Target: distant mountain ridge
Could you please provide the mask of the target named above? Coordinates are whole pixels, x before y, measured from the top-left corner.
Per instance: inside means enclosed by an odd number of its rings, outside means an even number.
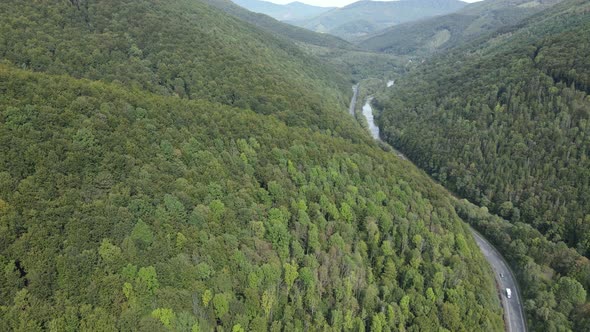
[[[288,22],[314,31],[333,34],[348,40],[353,40],[386,28],[391,26],[432,16],[447,14],[458,10],[464,7],[467,3],[457,0],[403,0],[399,1],[358,1],[342,8],[335,9],[308,20],[292,20]]]
[[[284,5],[272,3],[272,2],[257,0],[231,0],[236,4],[253,12],[264,14],[268,15],[278,20],[284,21],[289,20],[303,20],[312,18],[335,8],[336,7],[323,7],[310,5],[295,1]]]
[[[543,10],[561,1],[559,0],[541,0],[537,1],[523,0],[488,0],[470,4],[456,12],[449,14],[393,26],[370,36],[366,36],[362,42],[358,42],[361,47],[375,51],[404,55],[422,55],[452,47],[463,42],[493,31],[499,28],[516,24],[525,18]]]

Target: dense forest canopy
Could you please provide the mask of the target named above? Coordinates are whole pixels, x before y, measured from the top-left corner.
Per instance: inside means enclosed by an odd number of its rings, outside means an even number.
[[[451,330],[499,330],[502,325],[488,267],[445,196],[417,171],[376,148],[303,129],[290,129],[273,118],[217,104],[125,91],[116,86],[19,71],[3,66],[1,71],[2,97],[1,155],[2,239],[2,329],[32,331],[43,328],[59,331],[70,328],[85,330],[149,330],[167,327],[182,330],[197,326],[205,331],[218,324],[229,330],[237,325],[248,330],[326,328],[357,330],[365,325],[427,330],[443,326]]]
[[[397,145],[413,145],[405,149],[421,165],[435,173],[440,180],[450,185],[460,193],[496,210],[505,217],[530,222],[556,240],[564,240],[586,254],[590,248],[585,241],[590,238],[589,210],[588,155],[589,139],[588,60],[589,46],[585,37],[590,30],[590,20],[582,9],[565,10],[560,5],[554,16],[542,15],[532,18],[530,22],[541,22],[511,31],[501,31],[478,48],[469,50],[463,49],[435,58],[398,83],[389,98],[381,98],[384,111],[382,118],[385,135]]]
[[[224,0],[122,1],[74,0],[37,2],[10,0],[0,3],[0,331],[8,331],[392,331],[503,331],[502,311],[490,269],[471,236],[465,221],[483,233],[507,258],[520,282],[529,329],[537,331],[587,331],[590,324],[590,163],[590,42],[590,6],[586,0],[567,0],[528,18],[524,18],[559,1],[525,2],[518,0],[490,1],[468,6],[457,16],[440,17],[410,34],[411,24],[396,31],[398,53],[421,56],[447,48],[446,52],[411,64],[409,58],[363,51],[340,39],[292,27],[265,16],[249,13]],[[456,199],[412,164],[382,150],[346,111],[353,81],[372,76],[361,84],[359,104],[374,90],[383,137],[448,188],[480,206]],[[384,91],[382,78],[396,76],[395,86]],[[438,31],[440,23],[448,27],[450,35]]]
[[[427,60],[406,76],[397,80],[394,88],[376,97],[376,105],[383,110],[379,119],[384,138],[450,189],[516,224],[520,222],[528,224],[534,228],[500,226],[489,227],[478,221],[477,213],[462,213],[464,217],[487,229],[489,237],[497,237],[496,245],[511,248],[504,252],[522,272],[521,278],[527,290],[524,295],[532,301],[527,309],[529,320],[537,329],[562,326],[577,330],[587,330],[589,313],[586,295],[590,288],[587,276],[587,260],[579,255],[590,255],[590,105],[589,89],[590,29],[590,4],[586,1],[565,1],[514,26],[501,29],[491,35],[461,46]],[[555,299],[562,277],[568,277],[577,297],[573,306],[560,307]],[[533,269],[529,262],[535,262],[544,273]],[[538,275],[543,281],[532,279],[526,275]],[[549,239],[554,244],[538,244]],[[568,252],[566,244],[578,252]],[[533,228],[539,231],[544,237],[533,232]],[[559,252],[556,259],[551,252]]]
[[[389,331],[502,331],[501,310],[489,268],[453,206],[451,197],[412,165],[378,148],[345,111],[350,88],[342,74],[301,50],[293,42],[240,21],[198,1],[2,1],[0,8],[0,206],[0,330],[5,331],[300,331],[304,330]]]
[[[349,84],[344,76],[330,66],[307,55],[292,42],[226,15],[200,1],[180,0],[169,2],[143,0],[137,1],[87,1],[73,2],[53,0],[41,5],[31,1],[11,0],[0,3],[1,22],[0,27],[0,56],[21,68],[58,74],[66,73],[74,77],[113,82],[164,95],[172,95],[192,99],[205,99],[280,117],[289,124],[303,126],[325,124],[323,128],[345,134],[350,128],[345,128],[338,114],[341,107],[345,107],[348,99]]]

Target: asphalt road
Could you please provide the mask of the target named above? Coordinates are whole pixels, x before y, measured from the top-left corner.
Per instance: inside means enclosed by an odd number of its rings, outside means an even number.
[[[527,331],[520,294],[518,292],[516,280],[506,262],[500,254],[484,237],[471,228],[471,231],[477,244],[480,248],[486,259],[490,264],[494,272],[496,281],[500,291],[500,295],[504,311],[505,321],[508,332],[523,332]],[[506,288],[510,288],[512,294],[509,300],[506,295]]]
[[[352,86],[353,94],[349,108],[349,113],[353,116],[355,116],[355,112],[356,102],[359,90],[359,85],[358,83]]]

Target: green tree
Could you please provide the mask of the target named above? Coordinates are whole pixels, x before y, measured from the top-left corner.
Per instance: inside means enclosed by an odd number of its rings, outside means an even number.
[[[144,246],[148,246],[152,244],[153,238],[153,234],[151,228],[145,223],[140,219],[139,219],[135,225],[132,231],[131,235],[131,239]]]
[[[283,264],[284,272],[284,280],[287,287],[287,292],[288,294],[290,290],[298,276],[298,267],[296,262],[291,262],[293,263],[285,263]]]
[[[213,298],[213,305],[215,312],[216,317],[221,318],[225,316],[228,313],[229,309],[229,297],[227,294],[221,293],[217,293]]]
[[[154,294],[159,287],[159,284],[156,271],[152,265],[147,267],[143,267],[139,269],[136,280],[136,284],[141,291],[151,295]]]
[[[165,327],[170,328],[172,327],[176,319],[176,316],[172,309],[166,308],[156,308],[158,309],[153,310],[151,314],[151,316],[155,318],[160,320]]]

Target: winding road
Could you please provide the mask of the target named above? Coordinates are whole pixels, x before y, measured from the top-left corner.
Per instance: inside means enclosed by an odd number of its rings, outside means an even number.
[[[470,229],[478,246],[494,272],[496,284],[501,302],[504,309],[504,319],[507,332],[527,332],[526,322],[518,286],[515,278],[507,263],[495,247],[488,242],[482,235],[470,227]],[[372,137],[380,142],[379,129],[374,122],[369,96],[369,98],[363,108],[363,114],[367,119]],[[350,108],[350,112],[353,116],[359,86],[358,84],[353,87],[354,94]],[[511,298],[507,297],[507,288],[511,289]],[[394,150],[401,158],[406,159],[402,154]],[[389,86],[389,81],[387,87],[393,86],[393,80]],[[372,129],[377,127],[377,130]]]
[[[479,233],[470,227],[470,229],[477,244],[494,271],[496,282],[499,289],[502,305],[504,309],[504,318],[507,331],[512,332],[523,332],[527,331],[525,318],[524,317],[522,304],[516,280],[506,262],[499,252]],[[508,287],[511,291],[511,298],[507,298],[506,290]]]

